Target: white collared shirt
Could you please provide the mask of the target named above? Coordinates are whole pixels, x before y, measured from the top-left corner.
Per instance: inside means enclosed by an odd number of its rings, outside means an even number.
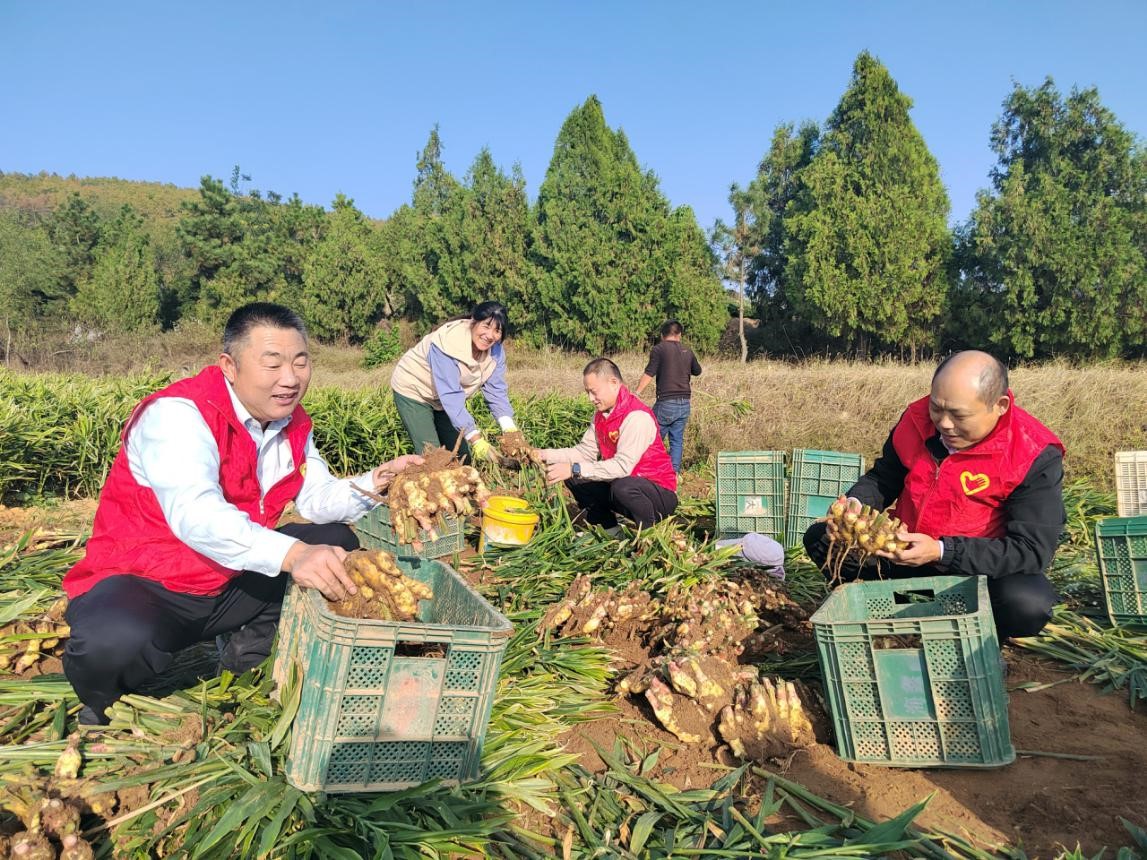
[[[162,397],[149,404],[137,419],[127,437],[127,460],[133,476],[140,485],[151,488],[174,535],[193,549],[229,569],[256,571],[273,577],[281,571],[284,558],[296,539],[254,523],[251,518],[224,498],[220,482],[220,453],[214,437],[195,404],[186,398]],[[305,444],[306,467],[303,484],[294,504],[302,517],[315,523],[354,522],[376,504],[351,488],[351,482],[370,490],[374,486],[371,472],[348,479],[335,479],[317,449],[311,432]],[[258,479],[263,495],[295,468],[289,442],[283,431],[290,417],[270,422],[265,431],[226,384],[237,417],[250,434],[256,446]]]

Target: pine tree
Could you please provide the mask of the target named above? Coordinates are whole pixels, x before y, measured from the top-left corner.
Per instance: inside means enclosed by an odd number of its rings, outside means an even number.
[[[201,320],[216,323],[225,319],[237,306],[251,301],[280,299],[288,302],[295,301],[302,291],[302,269],[311,245],[321,237],[325,219],[322,207],[303,205],[296,195],[285,203],[277,193],[243,189],[240,180],[250,180],[235,168],[229,190],[221,181],[205,175],[201,182],[199,199],[183,205],[184,213],[177,230],[192,272],[181,300]]]
[[[75,295],[71,301],[72,312],[82,321],[111,330],[133,332],[155,328],[159,323],[160,287],[149,235],[144,231],[142,219],[126,204],[115,220],[105,228],[103,240],[97,248],[91,272],[78,282]]]
[[[750,199],[747,192],[734,183],[730,190],[729,201],[734,213],[733,222],[731,226],[718,219],[712,232],[712,243],[717,248],[721,259],[724,278],[737,285],[738,325],[738,334],[740,346],[740,359],[743,364],[748,360],[748,343],[745,332],[745,306],[746,290],[752,261],[760,252],[751,218]]]
[[[5,339],[13,327],[26,323],[37,317],[51,316],[66,306],[67,298],[61,287],[68,270],[68,263],[41,225],[29,222],[13,210],[0,209],[0,323],[5,324]]]
[[[102,227],[100,216],[79,193],[73,192],[64,203],[59,204],[45,222],[45,228],[49,237],[60,252],[63,265],[61,286],[64,294],[70,296],[75,293],[78,282],[89,275],[95,261],[96,248],[100,244]]]
[[[936,162],[908,115],[911,102],[876,58],[864,51],[855,61],[852,81],[826,124],[816,155],[800,175],[800,187],[785,216],[786,287],[797,313],[805,315],[814,326],[863,355],[875,347],[912,351],[934,345],[936,327],[946,299],[950,236],[946,222],[949,205]]]
[[[313,245],[303,268],[303,286],[298,309],[306,320],[310,331],[320,338],[340,340],[345,343],[367,337],[384,311],[382,295],[377,286],[382,279],[380,255],[374,246],[375,236],[364,216],[349,199],[340,194],[335,199],[326,232],[322,239]]]
[[[982,191],[959,247],[963,276],[960,307],[951,336],[957,343],[973,330],[1005,352],[1021,357],[1103,357],[1144,355],[1147,326],[1147,153],[1101,102],[1096,89],[1074,90],[1065,101],[1049,77],[1039,88],[1014,87],[992,132],[992,147],[999,161],[992,172],[992,191]]]

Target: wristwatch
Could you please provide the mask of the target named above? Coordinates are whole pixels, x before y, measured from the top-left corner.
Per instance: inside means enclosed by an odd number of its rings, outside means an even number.
[[[581,477],[581,464],[576,462],[571,464],[571,475],[574,477]]]

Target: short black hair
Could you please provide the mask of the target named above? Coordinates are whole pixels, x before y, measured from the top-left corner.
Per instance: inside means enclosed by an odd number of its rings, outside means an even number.
[[[990,360],[985,365],[976,381],[976,387],[981,401],[990,406],[1006,394],[1009,388],[1008,370],[1005,364],[997,358],[985,353]],[[962,353],[958,352],[948,355],[937,367],[932,378],[933,382],[951,360]]]
[[[583,371],[583,376],[594,375],[601,377],[613,378],[623,383],[624,381],[620,370],[616,364],[610,359],[602,357],[598,357],[591,360],[585,367]]]
[[[308,334],[302,318],[292,310],[282,305],[266,302],[254,302],[237,308],[228,319],[223,331],[222,352],[234,356],[235,350],[246,340],[251,330],[258,326],[268,326],[280,329],[293,329],[298,331],[306,341]]]
[[[499,330],[504,336],[508,334],[509,327],[508,312],[505,306],[495,301],[485,301],[476,305],[471,312],[470,318],[475,322],[481,322],[487,320],[491,320],[498,326]]]
[[[679,321],[671,319],[665,322],[661,328],[661,337],[675,336],[683,334],[683,327]]]

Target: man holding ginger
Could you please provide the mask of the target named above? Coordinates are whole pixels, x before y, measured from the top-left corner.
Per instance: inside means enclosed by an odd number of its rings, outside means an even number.
[[[168,668],[177,650],[232,632],[219,663],[238,674],[269,656],[288,576],[336,601],[357,590],[342,566],[348,552],[359,544],[346,522],[359,518],[376,504],[355,490],[352,483],[380,491],[399,470],[421,458],[408,454],[353,479],[336,480],[315,448],[309,417],[301,405],[312,375],[307,335],[301,318],[280,304],[256,303],[236,309],[226,324],[219,363],[146,397],[133,411],[122,434],[122,445],[103,487],[86,555],[64,577],[71,631],[63,661],[65,673],[83,704],[81,724],[107,724],[106,707]],[[291,501],[310,522],[276,526],[285,506]]]
[[[881,457],[846,495],[877,510],[890,507],[902,524],[894,549],[880,549],[862,570],[853,561],[842,568],[843,579],[876,578],[879,563],[882,575],[897,578],[936,575],[986,575],[999,638],[1036,635],[1050,619],[1057,597],[1046,575],[1066,519],[1062,496],[1064,446],[1048,428],[1015,404],[1004,364],[984,352],[966,351],[953,354],[936,368],[929,395],[909,405],[886,441]],[[814,563],[824,565],[830,542],[829,523],[817,522],[804,535],[804,544]]]

